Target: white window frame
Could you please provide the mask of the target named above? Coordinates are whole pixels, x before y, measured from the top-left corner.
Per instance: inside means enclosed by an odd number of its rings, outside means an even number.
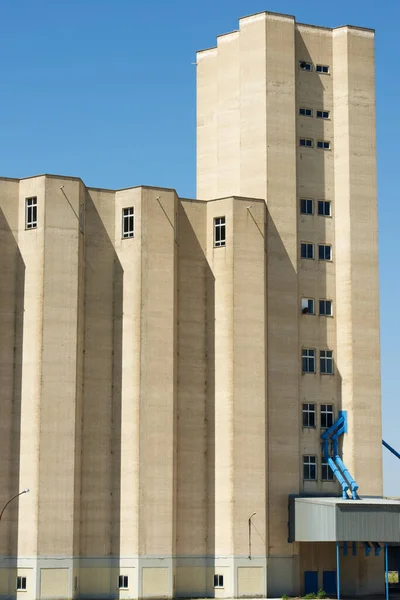
[[[331,201],[323,200],[318,200],[317,212],[318,216],[329,217],[333,216],[332,215],[331,210]],[[330,207],[329,208],[329,214],[326,214],[325,211],[326,206]],[[320,207],[321,203],[323,206],[323,212],[320,212]]]
[[[316,67],[316,72],[322,74],[330,74],[330,67],[327,65],[317,64]]]
[[[299,69],[302,71],[308,72],[312,72],[313,70],[313,64],[310,62],[302,60],[300,60],[299,63]]]
[[[226,247],[226,219],[224,215],[219,217],[215,217],[213,222],[214,226],[214,232],[213,230],[214,240],[214,248],[221,247]]]
[[[333,350],[320,350],[320,373],[323,375],[334,375],[334,367]]]
[[[315,302],[314,298],[310,298],[302,297],[301,300],[301,313],[305,315],[315,315]]]
[[[218,589],[224,588],[224,575],[218,574],[214,574],[214,588],[220,588]]]
[[[332,261],[332,246],[329,244],[318,244],[318,260],[323,261],[328,261],[328,262]],[[322,248],[323,250],[324,257],[321,258],[321,254],[320,252]],[[328,248],[329,250],[329,258],[326,258],[327,250]]]
[[[309,374],[307,373],[316,374],[316,350],[313,348],[302,348],[302,352],[301,356],[302,360],[302,366],[301,364],[303,374]],[[313,369],[309,368],[313,365]],[[306,369],[304,368],[306,365]]]
[[[120,573],[118,580],[118,589],[123,590],[128,590],[129,588],[129,576],[121,574]]]
[[[122,239],[130,239],[135,237],[135,223],[134,206],[128,207],[122,207]],[[126,225],[126,230],[125,228]]]
[[[333,472],[328,463],[327,463],[322,460],[321,463],[321,481],[330,482],[334,481],[334,476]]]
[[[302,428],[316,428],[316,407],[315,403],[303,403],[302,408]]]
[[[333,301],[329,299],[320,299],[319,302],[319,315],[321,316],[328,317],[332,317],[333,315]],[[327,303],[330,303],[330,312],[327,312]],[[325,307],[324,308],[323,311],[321,311],[321,306]]]
[[[25,230],[32,229],[36,229],[38,222],[37,216],[38,204],[36,195],[34,196],[25,198]]]
[[[321,429],[329,429],[334,423],[334,406],[330,404],[321,404],[320,409],[320,423]],[[325,426],[324,424],[323,426],[322,420],[322,416],[324,415],[326,422]],[[331,424],[329,424],[329,421],[331,421]]]
[[[313,146],[314,144],[312,139],[310,138],[300,138],[299,141],[299,147],[304,148],[313,148]],[[303,142],[305,143],[302,143]]]
[[[27,577],[25,576],[17,576],[16,581],[16,590],[19,591],[26,591],[27,589]]]
[[[314,244],[309,242],[301,242],[300,255],[301,258],[305,260],[314,260],[315,258],[315,251]],[[308,256],[308,252],[310,245],[312,248],[312,257]],[[302,253],[303,255],[302,251],[303,247],[306,247],[306,252],[307,256],[303,256]]]
[[[325,151],[327,151],[331,150],[331,142],[327,140],[317,140],[317,149],[321,149]]]
[[[317,457],[314,455],[303,455],[303,481],[317,481]],[[308,476],[306,476],[306,469],[308,469]],[[312,473],[314,473],[314,477],[311,477]]]
[[[300,214],[304,215],[311,216],[314,214],[314,200],[309,198],[301,198],[300,201]],[[302,209],[303,205],[303,203],[306,203],[305,206],[308,210],[308,208],[310,204],[308,203],[311,203],[311,212],[306,211],[305,213]]]
[[[325,120],[329,120],[330,118],[330,111],[325,110],[321,109],[318,109],[316,112],[316,118]]]
[[[299,116],[312,117],[313,117],[313,109],[305,107],[299,107]],[[308,112],[309,112],[309,114],[305,114]]]

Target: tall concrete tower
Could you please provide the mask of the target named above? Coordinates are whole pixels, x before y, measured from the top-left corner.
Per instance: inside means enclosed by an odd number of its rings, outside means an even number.
[[[297,544],[287,544],[287,496],[292,493],[330,493],[329,483],[314,475],[321,468],[320,427],[347,410],[348,432],[343,441],[343,459],[365,495],[382,495],[380,366],[375,133],[374,31],[348,25],[334,29],[296,23],[292,16],[264,12],[240,19],[239,30],[217,38],[217,46],[197,53],[197,197],[204,200],[235,194],[265,199],[267,205],[266,250],[267,259],[266,330],[265,456],[258,450],[254,458],[235,433],[233,417],[226,412],[224,426],[233,431],[228,456],[215,466],[224,474],[226,461],[231,465],[227,479],[216,477],[216,515],[219,506],[235,530],[235,513],[240,505],[235,483],[256,460],[260,470],[265,459],[266,474],[258,500],[266,510],[257,509],[257,527],[265,543],[268,566],[268,590],[279,592],[278,580],[295,581],[300,565],[304,570],[313,553],[309,546],[303,557]],[[238,552],[222,520],[223,534],[216,526],[216,535],[225,535],[224,552]],[[307,461],[318,463],[311,477],[307,477]],[[232,360],[232,381],[241,365]],[[243,544],[239,554],[247,552]]]

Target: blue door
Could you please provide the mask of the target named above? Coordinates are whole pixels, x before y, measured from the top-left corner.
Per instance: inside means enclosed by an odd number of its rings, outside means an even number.
[[[329,595],[336,596],[337,590],[337,572],[335,571],[323,571],[323,590],[327,593],[328,597]]]
[[[305,595],[312,593],[316,594],[318,591],[318,571],[305,571],[304,574],[304,591]]]

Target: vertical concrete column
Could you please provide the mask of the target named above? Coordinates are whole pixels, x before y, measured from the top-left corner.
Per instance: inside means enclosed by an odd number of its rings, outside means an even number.
[[[207,203],[207,259],[214,277],[214,310],[215,318],[214,361],[215,366],[214,385],[214,403],[207,406],[211,414],[207,418],[214,421],[215,435],[214,460],[214,532],[216,568],[226,566],[228,558],[223,561],[223,557],[234,557],[234,474],[233,449],[234,439],[233,404],[234,400],[233,359],[233,199],[226,199]],[[226,227],[226,245],[222,247],[214,247],[214,221],[215,217],[225,217]],[[229,575],[226,573],[227,584],[226,595],[233,594],[233,560]]]
[[[361,494],[382,495],[381,407],[380,374],[378,259],[378,243],[376,174],[374,54],[374,32],[344,26],[333,31],[335,167],[335,192],[337,308],[336,315],[338,352],[337,367],[342,380],[342,408],[348,410],[349,434],[344,440],[344,461],[359,485]]]
[[[46,183],[45,176],[21,181],[19,188],[19,212],[18,223],[21,258],[25,267],[25,277],[23,297],[24,313],[23,325],[21,395],[20,445],[19,484],[20,488],[30,488],[30,492],[19,505],[18,518],[18,547],[19,565],[32,567],[27,580],[29,587],[28,597],[37,598],[36,575],[36,558],[38,551],[38,529],[40,486],[40,409],[42,388],[43,307],[44,287],[44,254]],[[25,201],[26,197],[37,197],[38,207],[37,212],[38,226],[34,229],[25,229]]]
[[[20,419],[21,415],[21,366],[25,267],[18,246],[19,182],[0,179],[0,267],[2,275],[2,282],[0,298],[0,382],[2,393],[2,405],[0,427],[0,479],[2,483],[0,505],[4,506],[8,500],[19,492]],[[0,573],[0,593],[6,595],[13,592],[8,587],[8,569],[12,565],[6,557],[17,556],[17,537],[18,503],[12,503],[4,514],[1,523],[0,554],[3,558],[3,568]]]
[[[176,526],[175,520],[176,480],[176,393],[177,371],[177,256],[174,225],[177,208],[177,197],[173,191],[147,189],[143,188],[141,218],[141,240],[142,244],[141,263],[142,276],[141,353],[140,430],[140,460],[139,555],[141,570],[141,595],[173,595],[172,558],[175,554]],[[163,391],[160,395],[160,382]]]
[[[76,506],[76,485],[80,486],[80,480],[76,481],[76,469],[81,459],[75,452],[77,433],[76,416],[80,414],[77,397],[80,403],[82,382],[78,378],[82,357],[77,355],[79,316],[83,313],[79,301],[83,302],[83,295],[79,285],[82,281],[81,272],[83,268],[82,254],[83,236],[80,231],[80,222],[79,218],[81,194],[79,181],[55,179],[48,177],[45,189],[46,200],[43,225],[44,229],[43,252],[44,257],[43,290],[43,324],[41,346],[41,359],[42,363],[39,438],[39,454],[38,557],[59,557],[72,558],[74,551],[75,516]]]
[[[266,38],[267,116],[267,163],[266,176],[268,216],[267,238],[268,272],[268,419],[269,453],[268,459],[269,481],[269,555],[274,557],[269,575],[269,594],[274,594],[274,588],[284,572],[291,590],[290,572],[295,578],[295,565],[287,562],[296,551],[295,547],[286,543],[287,513],[287,496],[299,487],[299,454],[298,391],[300,367],[300,351],[298,333],[298,293],[297,270],[298,250],[297,225],[296,142],[295,65],[295,23],[292,17],[268,15]]]
[[[207,501],[212,499],[212,493],[207,480],[208,460],[212,461],[213,451],[207,444],[207,435],[212,425],[207,416],[207,392],[212,384],[208,375],[207,366],[211,367],[212,356],[208,356],[207,347],[209,336],[208,324],[212,328],[215,323],[207,323],[207,299],[213,304],[213,287],[208,294],[209,269],[206,259],[206,234],[207,204],[203,202],[184,200],[179,203],[178,218],[179,294],[178,303],[178,380],[177,413],[177,533],[176,552],[178,559],[176,578],[177,587],[176,593],[181,595],[190,592],[206,596],[206,569],[207,541],[213,549],[213,536],[209,539],[206,531],[209,523]]]

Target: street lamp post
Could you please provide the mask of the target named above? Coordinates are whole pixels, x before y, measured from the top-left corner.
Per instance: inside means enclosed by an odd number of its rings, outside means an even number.
[[[21,495],[29,492],[29,488],[27,488],[17,494],[10,499],[8,501],[4,506],[1,511],[0,514],[0,522],[1,520],[4,512],[7,507],[10,503]]]
[[[248,522],[248,533],[249,551],[249,557],[250,561],[252,557],[251,542],[251,533],[252,521],[251,523],[252,518],[256,515],[256,512],[253,512],[251,516],[249,517]]]

